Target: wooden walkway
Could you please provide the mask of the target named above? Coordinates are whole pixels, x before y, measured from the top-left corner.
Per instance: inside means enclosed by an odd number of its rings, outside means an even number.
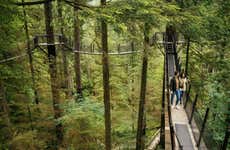
[[[183,103],[178,105],[180,107],[176,108],[171,106],[171,104],[168,104],[168,92],[167,85],[166,83],[165,93],[166,91],[164,103],[165,103],[164,113],[165,127],[164,135],[165,139],[165,148],[163,149],[168,150],[174,149],[179,150],[198,150],[194,136],[193,134],[195,130],[195,132],[199,132],[197,128],[193,126],[192,129],[189,123],[189,122],[187,114],[183,106]],[[173,77],[177,67],[176,68],[175,58],[176,56],[173,50],[173,46],[168,46],[167,49],[170,53],[166,53],[167,62],[166,65],[167,70],[166,74],[168,81],[166,82],[170,83],[171,78]],[[156,147],[157,143],[159,143],[159,136],[156,137],[156,138],[152,140],[151,144],[148,146],[147,150],[154,150]],[[199,149],[206,150],[207,150],[205,144],[202,139],[201,141],[201,145]],[[173,105],[175,106],[176,99],[176,95],[173,102],[175,103]],[[169,101],[171,98],[170,96]],[[170,116],[168,115],[171,114]],[[172,132],[172,137],[171,135]]]
[[[179,141],[183,148],[183,150],[197,150],[196,145],[192,132],[191,128],[188,122],[189,122],[185,111],[183,107],[183,105],[178,105],[179,107],[179,109],[171,107],[170,106],[171,111],[171,115],[173,127],[174,127],[175,135],[177,137],[173,137],[175,138],[176,149],[179,149]],[[168,54],[168,71],[169,81],[167,82],[170,82],[170,80],[174,75],[174,71],[176,70],[175,61],[175,55],[173,54]],[[176,99],[176,95],[174,98],[174,107],[175,105]],[[171,100],[171,97],[170,98]]]
[[[175,132],[176,136],[177,134],[178,139],[183,147],[183,150],[197,150],[194,138],[192,132],[191,128],[188,122],[189,122],[185,111],[182,106],[181,104],[179,107],[179,109],[171,108],[171,112],[172,120]],[[179,149],[179,146],[177,140],[175,140],[176,142],[176,148]]]

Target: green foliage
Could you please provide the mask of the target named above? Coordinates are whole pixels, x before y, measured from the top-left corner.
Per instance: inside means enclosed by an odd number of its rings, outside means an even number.
[[[62,122],[65,127],[66,139],[66,145],[69,147],[73,147],[76,149],[80,149],[84,148],[91,149],[99,149],[103,147],[103,136],[104,130],[103,125],[104,121],[103,117],[104,113],[103,105],[102,104],[86,98],[84,101],[77,103],[73,101],[66,102],[64,106],[65,113],[64,114],[60,121]]]
[[[230,56],[229,1],[223,0],[208,0],[197,1],[193,0],[179,1],[170,3],[160,0],[115,0],[109,1],[106,7],[98,7],[99,1],[85,1],[80,2],[91,7],[84,7],[78,12],[81,26],[81,50],[88,52],[93,43],[96,50],[101,51],[101,33],[100,22],[103,18],[108,24],[108,40],[109,52],[117,52],[119,44],[121,51],[131,51],[131,42],[134,42],[134,50],[143,51],[144,34],[152,37],[153,32],[164,31],[167,24],[172,24],[185,37],[197,42],[191,44],[190,55],[189,75],[193,85],[192,95],[198,94],[201,99],[198,103],[199,114],[204,115],[205,107],[210,107],[211,113],[208,124],[215,140],[220,143],[223,139],[226,125],[226,116],[228,108],[230,93],[229,73],[230,67]],[[38,49],[33,55],[35,74],[35,79],[40,102],[38,106],[34,104],[34,96],[28,62],[26,57],[0,65],[0,80],[4,82],[6,100],[9,107],[9,117],[5,116],[0,118],[0,149],[5,149],[9,146],[13,149],[55,149],[55,125],[59,122],[63,123],[65,133],[64,140],[64,146],[69,149],[104,149],[104,119],[102,67],[101,56],[89,56],[81,55],[81,72],[84,100],[77,103],[73,101],[74,96],[66,99],[64,89],[59,89],[61,96],[61,106],[63,110],[63,116],[58,121],[53,118],[52,99],[47,56]],[[121,148],[132,149],[135,143],[138,105],[139,101],[142,53],[130,55],[120,56],[109,56],[110,66],[111,107],[112,121],[112,138],[113,148]],[[22,8],[9,4],[10,1],[0,0],[0,60],[25,53],[26,49],[22,12]],[[149,59],[146,101],[147,140],[151,137],[160,124],[160,113],[163,66],[163,58],[158,48],[154,47],[148,50]],[[27,14],[30,38],[37,34],[43,34],[45,30],[43,5],[25,7]],[[67,38],[73,39],[73,23],[74,17],[73,8],[61,2],[63,13],[63,21],[64,33]],[[68,65],[70,76],[71,88],[74,92],[74,58],[72,52],[67,52]],[[57,16],[57,0],[53,3],[53,24],[55,28],[54,32],[59,34],[62,24]],[[58,78],[62,76],[62,47],[57,47]],[[13,132],[13,137],[4,136],[9,132]],[[10,119],[11,127],[6,124],[6,119]],[[186,59],[182,50],[182,62]],[[73,45],[70,40],[70,47]]]
[[[26,132],[22,134],[20,134],[14,137],[11,142],[9,148],[12,149],[18,150],[25,149],[35,150],[40,149],[45,149],[46,147],[46,146],[45,142],[41,139],[36,138],[36,137],[38,134],[37,132],[33,131],[30,131]]]

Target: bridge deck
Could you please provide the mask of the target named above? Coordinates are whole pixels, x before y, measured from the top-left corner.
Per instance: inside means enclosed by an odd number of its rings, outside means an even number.
[[[178,108],[180,109],[176,109],[171,107],[171,116],[173,125],[175,130],[175,134],[177,135],[179,141],[183,147],[183,150],[197,150],[194,138],[192,132],[191,128],[189,125],[187,116],[185,110],[184,110],[182,105]],[[173,54],[168,54],[168,69],[169,81],[174,75],[174,71],[176,70],[175,63],[175,55]],[[177,149],[179,149],[178,141],[176,144]],[[175,96],[174,98],[174,104],[176,101]],[[174,140],[176,141],[178,140]]]
[[[171,107],[171,112],[172,120],[176,134],[180,142],[183,147],[183,150],[195,150],[197,149],[195,145],[195,141],[193,137],[192,131],[188,123],[188,119],[185,111],[182,106],[178,109],[172,109]],[[178,148],[178,144],[177,142],[177,146]]]

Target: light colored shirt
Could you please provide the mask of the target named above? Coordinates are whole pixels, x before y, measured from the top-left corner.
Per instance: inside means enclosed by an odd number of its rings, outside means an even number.
[[[182,90],[185,91],[187,90],[187,78],[182,78],[183,83],[183,87]]]

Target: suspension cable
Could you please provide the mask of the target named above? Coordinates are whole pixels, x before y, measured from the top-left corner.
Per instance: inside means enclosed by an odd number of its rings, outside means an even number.
[[[89,55],[101,55],[104,53],[100,52],[95,52],[81,51],[75,50],[72,48],[71,48],[64,44],[64,45],[67,49],[71,50],[75,53],[77,53]],[[142,51],[126,51],[124,52],[111,52],[107,54],[109,55],[124,55],[138,53]]]

